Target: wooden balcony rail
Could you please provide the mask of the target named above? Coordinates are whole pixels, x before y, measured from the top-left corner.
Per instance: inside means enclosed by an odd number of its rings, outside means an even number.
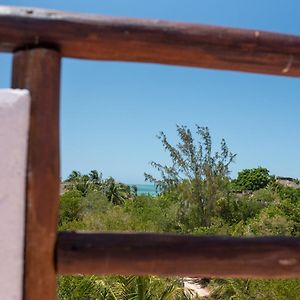
[[[148,274],[159,275],[172,275],[205,277],[260,278],[287,278],[300,277],[300,239],[284,237],[240,238],[196,236],[186,235],[149,234],[103,233],[95,234],[62,232],[58,234],[57,253],[57,272],[64,274],[101,274],[144,275]]]
[[[8,51],[12,52],[22,48],[39,47],[54,48],[60,51],[62,57],[69,57],[86,59],[124,61],[157,63],[216,69],[240,71],[300,77],[300,36],[266,32],[257,30],[238,29],[164,21],[107,17],[82,14],[75,14],[49,10],[39,9],[7,7],[0,6],[0,51]]]
[[[24,300],[54,300],[56,296],[56,273],[67,274],[138,274],[171,275],[209,277],[270,278],[281,278],[300,277],[300,238],[276,237],[254,238],[240,238],[147,234],[116,234],[108,233],[90,234],[69,233],[65,232],[57,234],[57,223],[59,188],[59,108],[60,68],[61,58],[66,57],[85,59],[142,62],[176,65],[300,77],[300,36],[259,31],[164,21],[106,17],[81,14],[74,14],[42,9],[8,7],[0,6],[0,52],[14,52],[12,84],[13,88],[27,88],[31,94],[30,128],[27,167],[25,258],[24,281]]]

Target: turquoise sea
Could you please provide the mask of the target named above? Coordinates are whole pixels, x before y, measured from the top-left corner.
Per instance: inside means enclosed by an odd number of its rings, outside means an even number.
[[[151,184],[134,184],[137,188],[137,194],[139,195],[146,194],[153,195],[153,196],[157,194],[156,191],[155,186]]]

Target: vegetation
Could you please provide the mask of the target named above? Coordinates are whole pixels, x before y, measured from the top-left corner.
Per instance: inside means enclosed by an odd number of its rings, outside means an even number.
[[[157,179],[149,174],[145,173],[145,179],[155,184],[162,192],[167,193],[171,191],[175,192],[183,201],[183,206],[192,208],[198,222],[197,225],[208,226],[211,224],[211,220],[216,208],[216,202],[218,198],[226,193],[229,181],[229,167],[236,155],[230,152],[224,139],[222,139],[220,152],[213,153],[211,136],[207,127],[201,127],[196,124],[196,139],[195,141],[191,130],[184,126],[177,125],[177,131],[180,141],[176,146],[172,146],[169,142],[164,132],[161,132],[158,137],[161,141],[163,146],[168,152],[172,161],[171,166],[165,166],[156,162],[152,162],[151,165],[160,172],[161,179]]]
[[[165,300],[185,300],[190,299],[188,295],[186,295],[178,280],[163,279],[153,276],[144,277],[138,276],[112,276],[108,277],[86,276],[65,276],[60,278],[59,282],[58,297],[60,299],[74,299],[114,300],[146,300],[150,299]]]
[[[242,171],[238,173],[238,175],[237,179],[232,181],[232,185],[234,190],[239,191],[244,191],[246,190],[251,191],[255,191],[264,188],[270,184],[274,179],[274,176],[270,176],[269,171],[268,169],[260,167],[257,168],[249,169],[242,170]]]
[[[156,184],[159,192],[157,196],[137,195],[136,189],[116,181],[112,178],[103,179],[102,174],[96,171],[83,175],[74,170],[65,183],[65,192],[61,197],[59,223],[59,230],[167,232],[197,234],[218,234],[234,236],[283,235],[300,236],[300,189],[284,186],[277,182],[267,169],[260,167],[241,171],[235,180],[231,180],[229,176],[230,166],[236,156],[229,151],[224,139],[221,143],[221,151],[213,153],[212,139],[207,128],[197,126],[195,140],[190,130],[182,126],[176,126],[180,142],[175,146],[170,145],[165,134],[161,133],[159,137],[163,145],[170,155],[172,162],[171,167],[152,162],[152,166],[160,171],[161,178],[157,179],[146,173],[146,179]],[[182,279],[161,278],[152,276],[141,277],[137,276],[112,276],[108,277],[90,276],[61,276],[59,282],[58,299],[118,299],[122,300],[167,299],[197,299],[188,290],[184,292]],[[205,299],[300,299],[300,280],[230,280],[211,279],[206,283],[211,295]]]

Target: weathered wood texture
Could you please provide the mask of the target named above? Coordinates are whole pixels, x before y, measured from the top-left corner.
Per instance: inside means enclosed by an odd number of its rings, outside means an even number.
[[[13,61],[13,75],[12,84],[13,88],[21,88],[28,89],[31,94],[31,103],[28,160],[27,164],[26,221],[24,293],[24,300],[56,300],[56,275],[54,259],[54,252],[57,233],[57,219],[59,188],[59,96],[60,74],[60,55],[56,50],[38,49],[16,51]]]
[[[237,29],[162,21],[104,17],[80,14],[75,14],[39,9],[4,7],[0,7],[0,51],[14,51],[19,48],[47,45],[45,46],[60,49],[62,55],[67,57],[102,60],[109,60],[147,62],[209,68],[215,69],[232,70],[300,77],[300,36],[273,33],[256,30]]]
[[[253,238],[208,237],[173,235],[145,234],[112,234],[108,233],[90,234],[69,233],[65,232],[59,234],[57,252],[57,268],[59,273],[66,274],[78,273],[83,274],[119,274],[126,275],[133,274],[138,275],[153,274],[153,275],[215,277],[262,278],[287,278],[300,276],[300,239],[296,238],[273,237]]]

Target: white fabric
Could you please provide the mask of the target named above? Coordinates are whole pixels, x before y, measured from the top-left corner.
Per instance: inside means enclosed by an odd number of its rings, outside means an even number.
[[[0,91],[0,262],[0,299],[11,300],[22,300],[24,253],[25,204],[25,184],[27,147],[29,120],[29,115],[30,97],[28,91],[22,90],[4,89]]]

